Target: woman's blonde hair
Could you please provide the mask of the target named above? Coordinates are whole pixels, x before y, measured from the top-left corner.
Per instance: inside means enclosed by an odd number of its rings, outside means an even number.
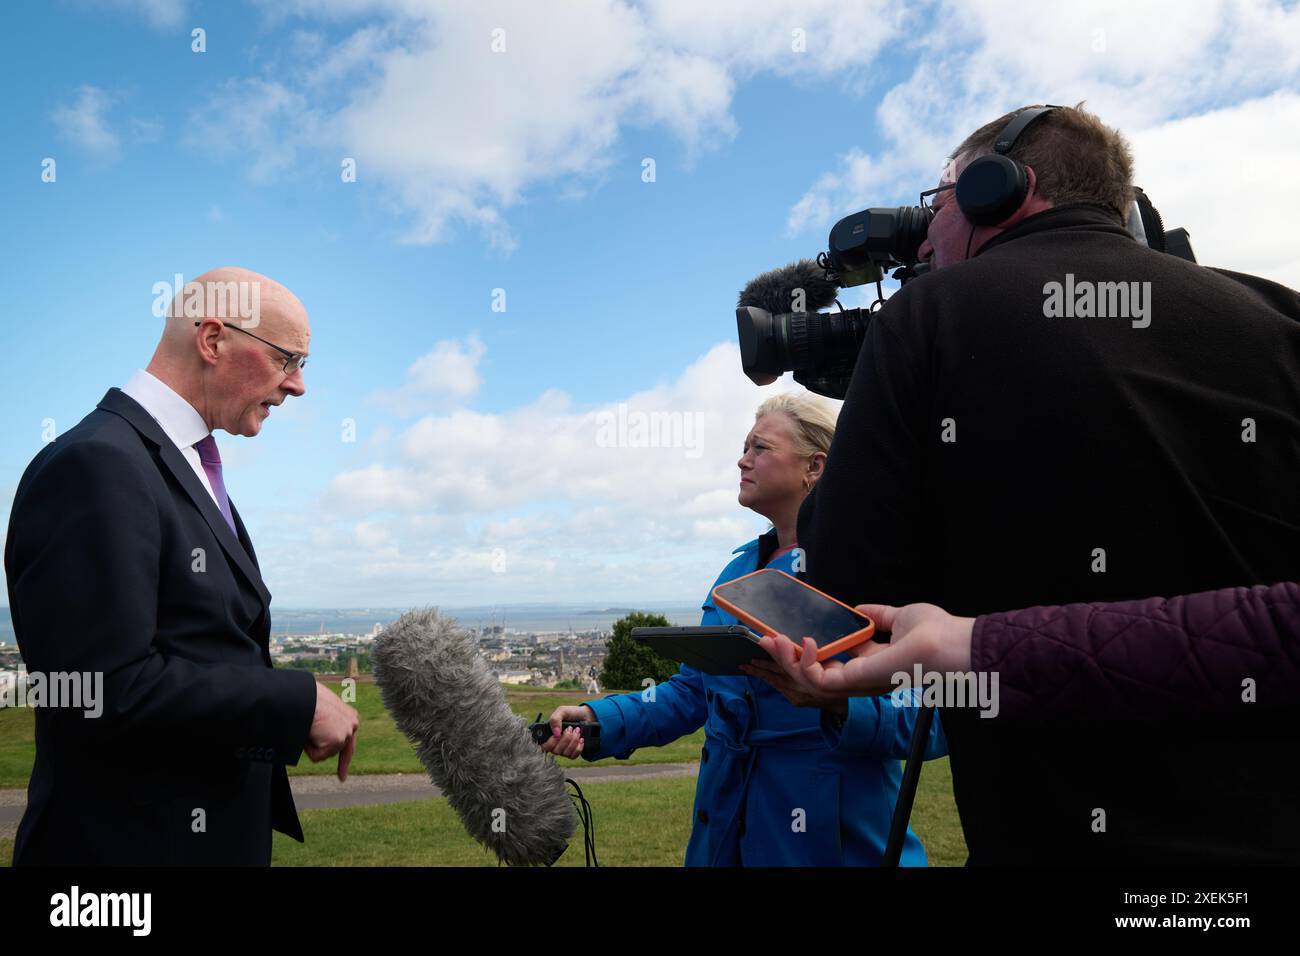
[[[776,395],[767,399],[759,406],[755,417],[756,421],[766,415],[777,413],[783,413],[789,416],[794,426],[795,452],[802,456],[808,456],[818,452],[829,453],[836,423],[836,413],[831,407],[808,392],[798,393],[791,392]]]

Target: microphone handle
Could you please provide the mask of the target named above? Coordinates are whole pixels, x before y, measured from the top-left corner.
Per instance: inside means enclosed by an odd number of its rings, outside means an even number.
[[[599,722],[593,721],[563,721],[561,730],[566,730],[572,727],[577,727],[584,741],[584,751],[589,755],[595,753],[599,747],[601,726]],[[552,736],[550,723],[540,720],[540,713],[539,719],[530,725],[529,730],[534,742],[540,745]]]

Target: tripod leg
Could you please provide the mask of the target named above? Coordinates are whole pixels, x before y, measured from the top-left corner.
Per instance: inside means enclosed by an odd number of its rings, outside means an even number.
[[[912,808],[934,715],[933,707],[922,706],[915,724],[900,789],[892,819],[883,865],[889,867],[898,867]]]

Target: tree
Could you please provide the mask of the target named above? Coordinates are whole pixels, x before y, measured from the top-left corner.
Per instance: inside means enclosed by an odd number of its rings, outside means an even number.
[[[645,645],[633,640],[631,633],[635,627],[669,626],[670,622],[661,614],[633,612],[613,623],[611,636],[607,643],[607,652],[600,675],[600,683],[603,688],[637,690],[647,686],[642,682],[649,677],[657,683],[664,683],[679,671],[679,663],[658,654]]]

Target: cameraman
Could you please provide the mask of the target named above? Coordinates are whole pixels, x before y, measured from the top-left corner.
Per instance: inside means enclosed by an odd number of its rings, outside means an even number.
[[[972,222],[951,186],[974,159],[988,154],[1018,110],[977,129],[950,156],[922,255],[934,271],[902,287],[872,319],[856,365],[824,476],[801,509],[796,536],[807,553],[809,583],[851,605],[933,603],[960,617],[1030,606],[1128,600],[1300,579],[1300,326],[1296,292],[1259,278],[1207,268],[1142,246],[1122,225],[1131,199],[1131,156],[1122,136],[1079,107],[1041,113],[1017,138],[1008,156],[1023,165],[1026,185],[991,225]],[[956,796],[972,864],[1183,864],[1300,862],[1300,768],[1296,712],[1257,711],[1244,703],[1239,712],[1118,719],[1079,711],[1034,721],[982,719],[971,708],[943,708]],[[1178,645],[1144,647],[1113,641],[1092,653],[1150,654],[1153,674],[1197,665]],[[1129,314],[1099,316],[1095,292],[1126,283]],[[1063,314],[1059,289],[1080,295]],[[1061,670],[1083,666],[1063,656]]]

